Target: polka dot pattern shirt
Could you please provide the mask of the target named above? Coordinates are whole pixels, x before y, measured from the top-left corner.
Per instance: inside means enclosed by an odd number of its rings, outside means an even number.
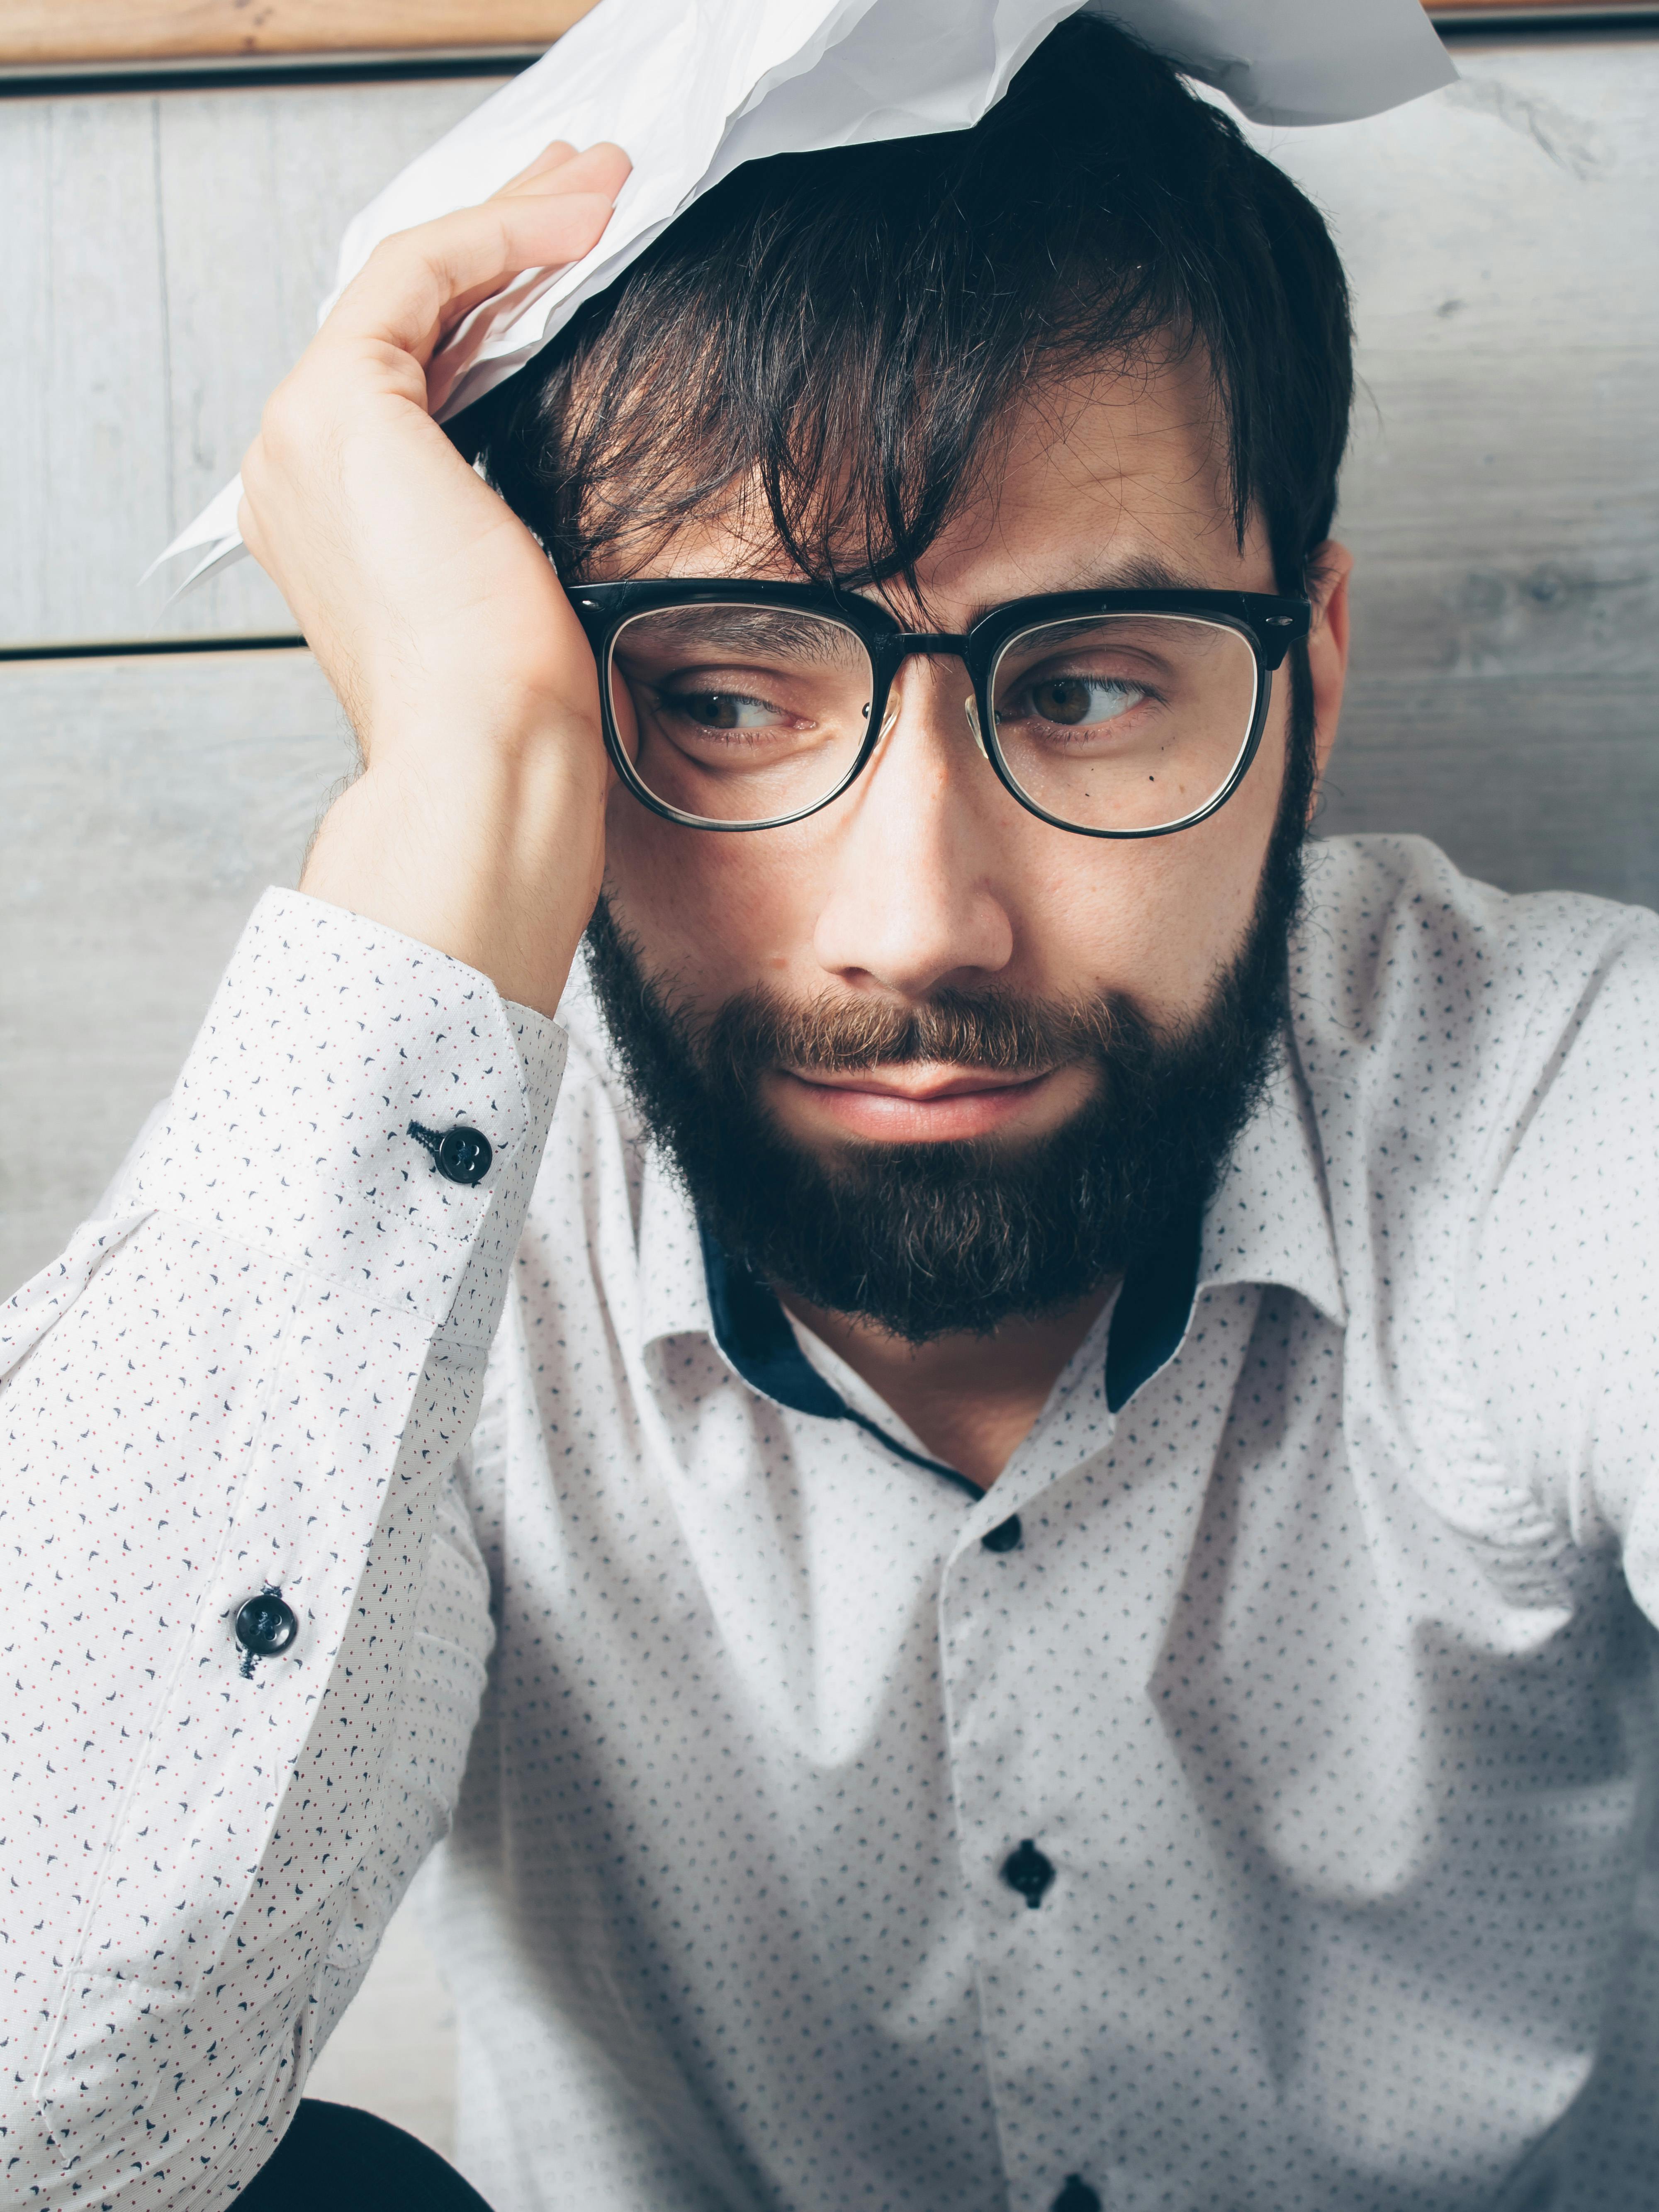
[[[992,1492],[972,1495],[839,1360],[802,1332],[763,1370],[727,1325],[688,1204],[635,1124],[580,988],[556,1027],[430,951],[299,895],[269,894],[248,929],[166,1114],[65,1256],[0,1313],[0,2203],[221,2212],[266,2158],[415,1869],[461,2022],[461,2164],[501,2212],[1569,2212],[1659,2206],[1659,1910],[1644,1864],[1656,1771],[1650,1618],[1659,1612],[1655,1288],[1659,1186],[1659,922],[1579,897],[1509,898],[1464,879],[1422,842],[1372,838],[1316,848],[1285,1060],[1208,1211],[1167,1344],[1122,1395],[1107,1373],[1136,1281],[1095,1327]],[[267,1590],[294,1614],[292,1645],[263,1656],[237,1643],[238,1607]],[[409,1126],[487,1138],[483,1180],[449,1181]]]

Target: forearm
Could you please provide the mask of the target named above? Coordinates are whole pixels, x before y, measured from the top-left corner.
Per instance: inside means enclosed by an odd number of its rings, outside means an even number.
[[[71,2173],[79,2195],[173,2208],[219,2203],[218,2180],[266,2147],[245,2130],[281,2117],[304,2021],[362,1874],[425,1846],[388,1836],[386,1808],[410,1802],[395,1766],[437,1494],[465,1437],[548,1120],[561,1046],[549,1024],[510,1017],[481,977],[316,903],[289,897],[255,918],[160,1129],[142,1153],[118,1206],[134,1227],[103,1227],[67,1272],[37,1285],[14,1317],[0,1419],[8,1449],[0,1565],[9,1696],[5,2122],[14,2192],[56,2203]],[[495,1148],[489,1175],[475,1188],[444,1182],[406,1130],[410,1120],[480,1128]],[[231,1626],[242,1600],[275,1585],[301,1622],[293,1649],[246,1672]],[[213,2176],[180,2167],[208,2130]]]

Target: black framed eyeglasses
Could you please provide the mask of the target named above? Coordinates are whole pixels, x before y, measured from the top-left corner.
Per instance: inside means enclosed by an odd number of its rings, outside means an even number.
[[[1226,802],[1249,769],[1266,723],[1273,678],[1291,643],[1308,636],[1312,611],[1306,599],[1210,591],[1114,591],[1029,597],[992,610],[962,635],[908,631],[879,604],[808,585],[706,579],[658,579],[575,586],[570,595],[597,657],[606,748],[625,784],[653,812],[690,828],[747,831],[793,823],[836,799],[864,770],[884,731],[891,684],[911,654],[958,656],[972,681],[963,712],[978,744],[1011,796],[1048,823],[1079,835],[1123,839],[1164,835],[1197,824]]]

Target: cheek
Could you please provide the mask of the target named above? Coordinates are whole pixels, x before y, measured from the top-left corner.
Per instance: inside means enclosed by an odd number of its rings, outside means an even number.
[[[1274,717],[1245,782],[1218,813],[1194,829],[1148,841],[1092,841],[1052,830],[1007,801],[1007,817],[999,822],[993,890],[1013,924],[1014,955],[1003,987],[1061,998],[1121,989],[1155,1018],[1177,1018],[1200,1007],[1247,933],[1277,812],[1284,763],[1283,708],[1277,702]],[[710,1006],[757,982],[805,1000],[831,987],[812,950],[817,920],[835,887],[835,846],[821,821],[751,835],[701,832],[662,821],[617,786],[608,805],[606,886],[619,922],[639,944],[648,973],[673,977],[678,993],[694,1006]]]
[[[1282,737],[1271,727],[1243,785],[1218,812],[1194,828],[1146,841],[1092,841],[1060,836],[1028,874],[1019,927],[1035,987],[1048,994],[1124,990],[1153,1018],[1178,1018],[1206,1003],[1218,974],[1241,949],[1249,927],[1277,814],[1283,763]]]
[[[822,899],[809,826],[744,835],[690,830],[657,817],[620,787],[611,792],[607,811],[605,887],[618,921],[640,945],[648,973],[674,976],[679,992],[694,1005],[713,1005],[756,982],[811,991],[816,986],[802,973],[810,961],[813,924]]]

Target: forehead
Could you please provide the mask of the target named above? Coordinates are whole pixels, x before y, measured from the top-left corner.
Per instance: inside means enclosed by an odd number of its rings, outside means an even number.
[[[1206,369],[1189,359],[1103,370],[1087,380],[1034,383],[985,440],[969,488],[918,565],[915,591],[890,582],[879,595],[956,628],[997,601],[1046,592],[1170,581],[1231,589],[1273,589],[1266,534],[1255,522],[1242,549],[1235,532],[1223,427]],[[798,578],[764,517],[740,492],[719,511],[697,516],[640,564],[606,563],[608,574]],[[848,569],[859,566],[857,547],[848,549]]]

